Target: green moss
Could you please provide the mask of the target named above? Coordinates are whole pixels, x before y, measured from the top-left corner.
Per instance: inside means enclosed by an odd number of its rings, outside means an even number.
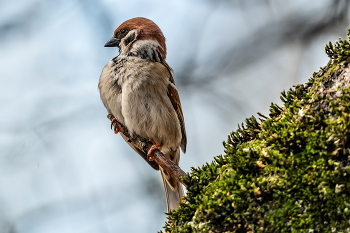
[[[331,41],[325,48],[327,54],[330,58],[335,60],[338,62],[346,61],[349,62],[350,56],[350,42],[349,44],[350,36],[350,29],[348,29],[348,40],[341,40],[343,39],[339,38],[339,41],[337,41],[334,47]]]
[[[281,98],[284,103],[283,108],[271,103],[269,118],[259,114],[259,120],[254,117],[249,118],[235,131],[231,133],[224,144],[225,154],[214,158],[215,161],[200,168],[194,168],[185,181],[188,187],[187,197],[178,210],[170,213],[165,228],[165,232],[350,232],[350,92],[350,67],[348,67],[350,50],[349,41],[341,40],[334,45],[330,44],[325,47],[331,59],[327,66],[315,73],[305,85],[298,85],[287,92],[283,92]]]

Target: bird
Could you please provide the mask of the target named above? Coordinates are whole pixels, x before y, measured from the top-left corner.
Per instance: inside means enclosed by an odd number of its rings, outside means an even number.
[[[146,154],[129,141],[121,134],[124,140],[153,168],[160,171],[164,187],[168,211],[177,209],[184,194],[183,188],[180,182],[171,176],[161,167],[149,157],[153,149],[158,149],[179,166],[181,148],[182,152],[186,153],[187,138],[184,118],[179,95],[175,85],[173,70],[166,62],[167,52],[165,38],[160,28],[152,20],[141,17],[136,17],[123,22],[114,32],[112,36],[103,47],[119,47],[119,54],[108,62],[104,67],[100,76],[98,86],[101,99],[109,114],[113,115],[117,121],[124,125],[132,136],[136,135],[149,140],[153,145],[150,151]]]

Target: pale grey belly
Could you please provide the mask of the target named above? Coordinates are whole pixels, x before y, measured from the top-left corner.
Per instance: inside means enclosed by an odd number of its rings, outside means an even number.
[[[100,87],[100,93],[101,99],[105,106],[108,112],[108,113],[113,114],[118,121],[123,124],[125,123],[124,118],[122,112],[122,92],[120,87],[120,89],[116,88],[116,86],[110,82],[102,83],[100,81],[99,89]]]
[[[179,147],[181,140],[181,131],[177,116],[165,91],[163,94],[158,90],[147,90],[143,89],[141,90],[135,90],[131,91],[127,90],[123,90],[122,97],[122,112],[126,126],[132,134],[134,133],[148,139],[153,139],[158,144],[163,146],[165,150],[169,149],[174,150]]]

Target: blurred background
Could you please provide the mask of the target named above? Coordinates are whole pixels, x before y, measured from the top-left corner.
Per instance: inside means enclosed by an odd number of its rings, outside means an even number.
[[[181,167],[186,171],[211,161],[213,157],[223,153],[222,141],[246,118],[259,112],[267,114],[271,102],[279,102],[280,92],[300,83],[305,83],[312,74],[329,61],[323,49],[326,43],[345,37],[349,23],[349,1],[329,0],[310,1],[290,0],[264,0],[260,1],[240,0],[176,0],[171,1],[151,0],[146,1],[136,0],[123,1],[119,0],[1,0],[0,5],[0,162],[0,233],[62,233],[158,232],[166,220],[166,206],[160,174],[152,169],[117,135],[110,130],[110,122],[106,117],[107,113],[100,99],[97,84],[102,69],[107,62],[118,54],[117,48],[103,48],[117,26],[127,19],[140,16],[150,18],[159,25],[167,39],[168,53],[167,61],[174,70],[176,83],[181,97],[188,135],[187,154],[182,156]]]

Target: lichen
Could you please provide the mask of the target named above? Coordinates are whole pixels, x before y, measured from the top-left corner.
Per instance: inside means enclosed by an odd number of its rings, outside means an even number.
[[[295,232],[350,232],[350,66],[350,48],[348,40],[339,40],[335,45],[331,43],[325,47],[331,61],[312,76],[306,84],[295,86],[286,92],[282,92],[281,98],[284,104],[282,107],[272,103],[268,117],[259,114],[259,119],[253,116],[249,118],[235,131],[230,134],[224,145],[224,155],[216,156],[213,162],[206,164],[199,168],[193,168],[185,182],[188,187],[187,195],[177,210],[169,213],[164,232]]]

